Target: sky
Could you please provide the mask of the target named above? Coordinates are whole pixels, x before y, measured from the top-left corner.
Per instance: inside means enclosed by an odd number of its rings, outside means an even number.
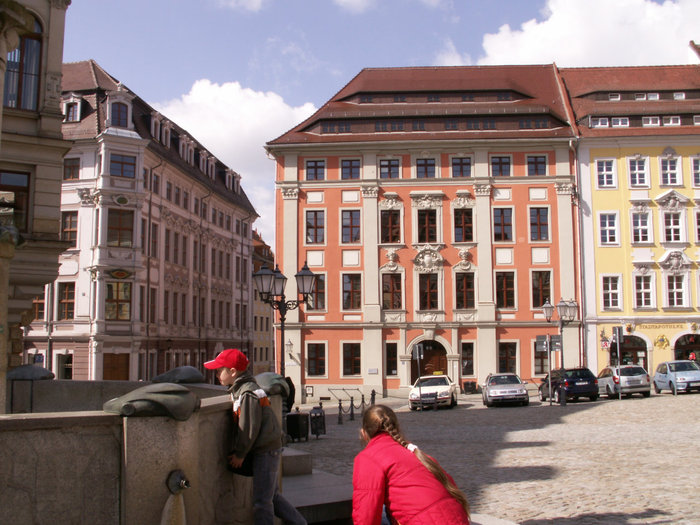
[[[274,162],[267,155],[263,146],[311,115],[364,68],[379,67],[555,63],[560,67],[698,64],[698,56],[689,48],[690,39],[700,43],[700,0],[118,0],[73,0],[67,12],[63,62],[92,59],[153,107],[185,129],[215,156],[242,176],[243,187],[260,216],[254,226],[274,249]]]

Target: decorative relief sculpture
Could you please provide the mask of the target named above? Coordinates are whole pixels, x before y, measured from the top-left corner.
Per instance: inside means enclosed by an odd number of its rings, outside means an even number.
[[[463,248],[459,250],[458,254],[460,258],[460,262],[456,265],[462,270],[469,270],[471,267],[471,263],[470,261],[471,257],[470,248]]]
[[[397,263],[398,257],[398,250],[394,248],[388,248],[386,254],[386,258],[390,261],[381,268],[390,272],[396,272],[399,268],[399,264]]]
[[[440,207],[442,199],[442,195],[428,194],[416,194],[411,196],[413,202],[413,206],[419,209],[434,209]]]
[[[378,196],[378,187],[376,186],[361,186],[361,191],[363,198],[377,198]]]
[[[402,203],[399,199],[398,195],[394,193],[385,193],[384,198],[378,203],[380,208],[389,210],[390,209],[402,209]]]
[[[455,209],[460,209],[464,208],[473,207],[475,203],[475,199],[469,191],[458,191],[456,198],[452,202],[452,207]]]
[[[416,268],[420,272],[429,272],[438,269],[444,259],[443,258],[438,251],[429,245],[426,245],[418,249],[418,253],[414,259],[413,262]]]
[[[293,188],[282,188],[281,193],[282,191],[282,196],[284,200],[296,200],[298,199],[299,189],[295,187],[291,187]]]

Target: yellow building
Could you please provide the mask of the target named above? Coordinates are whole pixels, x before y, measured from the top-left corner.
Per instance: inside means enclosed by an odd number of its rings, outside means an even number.
[[[589,367],[596,373],[606,365],[617,363],[620,345],[622,363],[638,363],[652,373],[658,364],[666,360],[687,358],[700,350],[699,322],[700,246],[700,66],[683,66],[563,69],[562,74],[570,95],[580,135],[577,147],[584,289],[585,341]],[[616,326],[622,327],[622,345],[612,337]]]

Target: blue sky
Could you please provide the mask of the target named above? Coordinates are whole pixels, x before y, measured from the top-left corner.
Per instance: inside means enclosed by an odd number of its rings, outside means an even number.
[[[255,224],[270,245],[274,240],[274,163],[265,156],[264,143],[282,134],[323,104],[365,67],[535,63],[552,63],[568,66],[699,63],[687,44],[692,39],[700,43],[700,0],[186,0],[74,0],[67,11],[64,62],[93,59],[140,96],[189,132],[243,178],[243,186],[261,217]]]

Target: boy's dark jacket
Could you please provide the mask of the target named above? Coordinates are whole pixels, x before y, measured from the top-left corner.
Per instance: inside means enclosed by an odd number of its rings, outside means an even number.
[[[256,382],[250,373],[245,372],[235,380],[229,389],[233,402],[234,433],[233,438],[233,444],[231,452],[240,458],[244,458],[249,452],[262,452],[282,448],[282,433],[277,418],[272,409],[266,394]]]

